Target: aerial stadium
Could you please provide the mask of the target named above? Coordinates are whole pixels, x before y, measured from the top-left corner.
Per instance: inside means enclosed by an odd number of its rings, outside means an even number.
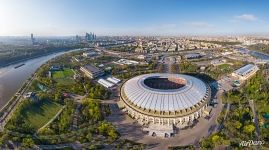
[[[153,124],[154,125],[169,126],[173,125],[178,126],[189,123],[198,118],[202,116],[205,109],[207,108],[208,102],[210,99],[211,91],[209,86],[201,80],[192,76],[180,74],[174,74],[154,73],[152,74],[146,74],[138,76],[128,80],[122,85],[120,94],[120,98],[124,105],[124,109],[129,115],[137,120],[140,124],[145,125]]]

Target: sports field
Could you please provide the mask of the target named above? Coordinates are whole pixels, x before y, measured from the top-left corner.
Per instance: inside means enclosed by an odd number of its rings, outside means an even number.
[[[56,103],[48,100],[45,100],[40,102],[36,104],[35,104],[24,112],[22,112],[24,117],[25,117],[25,121],[30,123],[36,130],[43,126],[44,125],[52,118],[53,118],[62,107],[62,105]]]
[[[66,68],[62,71],[54,71],[52,74],[53,79],[59,84],[66,85],[70,85],[75,83],[75,80],[73,79],[74,71],[72,69],[68,69]]]

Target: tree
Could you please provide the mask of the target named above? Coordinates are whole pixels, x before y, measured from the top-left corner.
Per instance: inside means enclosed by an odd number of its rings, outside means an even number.
[[[200,144],[202,149],[207,149],[205,150],[212,149],[213,149],[213,146],[211,141],[208,137],[208,139],[202,139],[201,143]]]
[[[111,128],[109,128],[108,132],[108,136],[113,140],[115,140],[118,136],[118,135],[116,131],[112,126]]]
[[[49,135],[53,135],[54,133],[55,132],[51,129],[47,127],[42,129],[39,131],[39,134]]]
[[[212,141],[214,144],[215,145],[220,145],[222,138],[218,135],[213,135],[212,137]]]
[[[180,64],[180,71],[182,72],[191,73],[196,72],[198,68],[197,65],[188,61],[182,61]]]
[[[235,121],[235,125],[236,129],[240,129],[242,127],[242,123],[238,122],[240,121]]]
[[[8,134],[5,134],[1,135],[0,133],[0,146],[4,144],[4,143],[8,138]]]
[[[114,127],[110,124],[106,122],[102,122],[98,127],[98,129],[99,133],[104,134],[102,135],[108,136],[113,140],[115,140],[118,136],[117,132]]]
[[[94,122],[99,121],[103,119],[103,117],[101,113],[100,102],[96,100],[89,99],[85,99],[83,102],[82,106],[83,106],[82,110],[82,114],[88,119],[89,119],[89,120]]]
[[[57,102],[60,102],[62,99],[62,95],[60,91],[57,91],[54,96],[54,100]]]
[[[22,141],[22,146],[25,147],[30,148],[34,146],[35,145],[33,139],[31,138],[24,138]]]
[[[244,127],[243,131],[248,134],[253,134],[251,133],[255,130],[255,126],[251,124],[245,126]]]
[[[92,133],[90,131],[86,136],[86,137],[88,141],[92,141],[93,137],[92,138]]]

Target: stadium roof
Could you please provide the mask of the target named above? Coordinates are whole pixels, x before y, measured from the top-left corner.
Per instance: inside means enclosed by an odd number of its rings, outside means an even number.
[[[177,111],[186,109],[190,108],[206,98],[208,94],[209,90],[207,85],[202,81],[194,77],[188,75],[176,74],[162,74],[156,73],[154,74],[147,74],[138,76],[133,78],[129,80],[124,84],[123,89],[125,94],[132,103],[133,104],[141,108],[146,109],[160,111]],[[149,78],[169,78],[182,79],[186,81],[182,87],[174,89],[164,89],[152,88],[146,85],[143,81]]]

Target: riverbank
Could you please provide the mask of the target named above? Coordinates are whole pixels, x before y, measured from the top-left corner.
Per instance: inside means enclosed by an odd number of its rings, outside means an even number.
[[[81,50],[79,49],[71,49],[69,50],[55,53],[28,60],[25,61],[25,65],[22,66],[16,69],[14,69],[14,65],[15,64],[0,68],[0,108],[1,108],[7,104],[15,95],[23,86],[26,81],[34,74],[39,67],[48,61],[54,58],[63,54],[71,52]]]
[[[5,67],[19,63],[33,59],[49,55],[54,54],[56,54],[62,52],[67,52],[73,49],[66,49],[68,48],[61,50],[57,51],[56,49],[56,51],[44,54],[42,54],[38,55],[25,58],[21,59],[19,59],[19,60],[4,64],[0,64],[0,69],[4,67]]]

